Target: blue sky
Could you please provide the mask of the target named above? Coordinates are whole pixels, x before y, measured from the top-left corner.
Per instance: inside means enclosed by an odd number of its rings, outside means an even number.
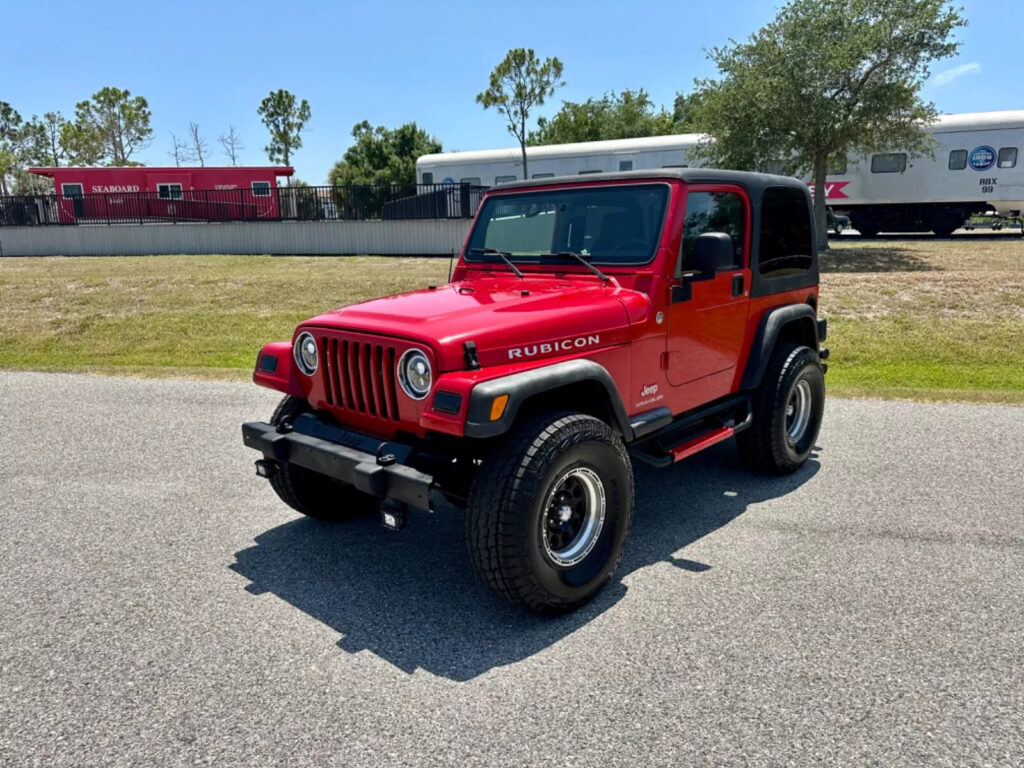
[[[513,145],[498,114],[475,105],[474,95],[485,88],[489,72],[510,47],[533,47],[540,56],[556,55],[564,62],[566,84],[538,114],[553,114],[563,99],[582,100],[609,90],[644,87],[657,103],[670,104],[676,92],[689,90],[694,78],[713,74],[703,49],[746,37],[774,15],[777,4],[766,0],[613,2],[594,0],[499,3],[467,2],[260,2],[212,1],[65,3],[0,1],[0,14],[6,30],[0,51],[5,75],[0,83],[0,100],[9,101],[25,117],[55,109],[72,116],[75,103],[108,84],[146,96],[153,112],[154,141],[138,158],[149,165],[170,164],[171,131],[184,135],[190,119],[199,123],[214,152],[214,161],[225,164],[215,137],[233,123],[244,139],[243,162],[264,164],[265,131],[255,110],[270,89],[285,88],[309,101],[313,116],[301,150],[292,159],[300,179],[324,184],[328,170],[351,143],[350,128],[363,119],[393,127],[411,119],[441,139],[446,150],[483,149]],[[970,26],[961,32],[962,47],[958,58],[938,63],[924,93],[943,113],[1024,108],[1024,8],[1019,0],[963,1]]]

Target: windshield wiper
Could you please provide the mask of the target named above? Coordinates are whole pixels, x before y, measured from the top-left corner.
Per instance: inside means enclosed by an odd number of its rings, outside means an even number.
[[[601,271],[589,261],[590,256],[585,256],[579,253],[572,251],[563,251],[555,253],[547,254],[541,258],[573,258],[585,266],[605,283],[609,282],[610,278]]]
[[[515,265],[510,258],[512,254],[507,252],[502,251],[491,248],[483,248],[475,247],[470,249],[470,254],[485,255],[496,255],[521,279],[525,278],[523,274]]]

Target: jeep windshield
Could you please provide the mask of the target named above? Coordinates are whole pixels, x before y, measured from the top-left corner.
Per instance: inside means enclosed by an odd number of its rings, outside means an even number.
[[[486,199],[481,208],[469,240],[465,258],[470,263],[497,261],[496,251],[519,263],[539,263],[563,252],[574,252],[599,265],[632,265],[645,264],[653,259],[660,239],[669,193],[668,184],[651,184],[569,188],[496,195]]]

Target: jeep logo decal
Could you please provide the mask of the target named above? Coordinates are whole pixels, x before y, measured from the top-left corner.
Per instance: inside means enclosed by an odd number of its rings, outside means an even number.
[[[649,384],[643,386],[641,390],[640,397],[646,397],[651,396],[657,394],[659,388],[657,384]]]
[[[509,349],[508,354],[509,359],[526,358],[561,351],[566,351],[600,344],[600,336],[595,334],[576,338]]]

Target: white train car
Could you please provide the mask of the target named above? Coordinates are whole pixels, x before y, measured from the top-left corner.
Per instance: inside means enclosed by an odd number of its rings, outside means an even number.
[[[941,116],[928,130],[935,140],[934,158],[926,155],[913,158],[899,151],[874,154],[869,157],[851,158],[843,172],[828,176],[826,191],[828,201],[834,208],[848,213],[853,227],[865,235],[872,236],[880,231],[909,232],[930,230],[944,237],[961,225],[970,214],[992,211],[1004,216],[1019,216],[1024,208],[1024,110]]]
[[[700,134],[685,134],[642,138],[526,147],[528,170],[531,178],[545,178],[554,176],[686,166],[692,164],[685,154],[700,141]],[[509,149],[455,152],[426,155],[416,161],[418,183],[458,183],[489,186],[523,179],[521,151],[518,147]]]
[[[849,159],[846,166],[828,178],[826,188],[828,202],[835,210],[848,213],[853,227],[869,237],[881,231],[903,232],[930,231],[947,236],[972,214],[993,211],[1005,216],[1019,216],[1024,208],[1024,110],[941,116],[928,130],[936,141],[934,157],[922,156],[913,158],[898,150]],[[694,165],[699,163],[690,153],[702,137],[698,134],[679,135],[532,147],[527,148],[528,167],[531,178]],[[490,186],[522,178],[522,163],[519,148],[461,152],[426,155],[417,160],[417,179],[422,183],[451,183]]]

